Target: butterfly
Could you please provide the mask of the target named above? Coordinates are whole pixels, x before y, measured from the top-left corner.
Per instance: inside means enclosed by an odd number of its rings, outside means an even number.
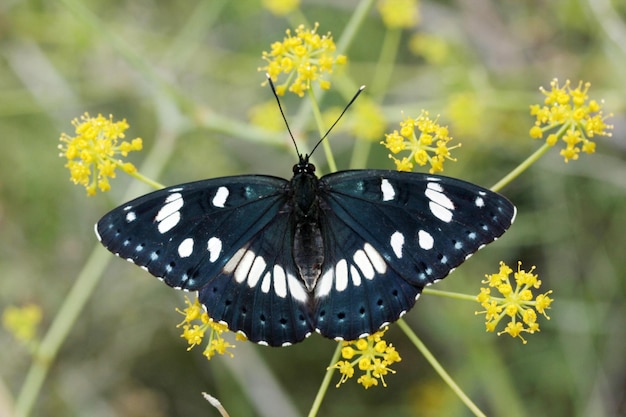
[[[338,171],[318,178],[308,155],[300,155],[290,180],[266,175],[244,175],[202,180],[174,186],[144,195],[110,211],[95,226],[97,237],[109,251],[137,265],[176,289],[195,291],[210,317],[254,342],[271,346],[287,346],[301,341],[314,332],[336,340],[354,340],[373,333],[400,318],[413,307],[423,288],[445,277],[475,252],[503,234],[513,222],[517,210],[505,197],[472,183],[439,175],[371,169]]]

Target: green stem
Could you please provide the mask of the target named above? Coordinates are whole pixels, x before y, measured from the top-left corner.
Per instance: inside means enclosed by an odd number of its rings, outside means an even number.
[[[335,370],[333,366],[339,359],[341,351],[342,346],[342,342],[339,342],[334,353],[332,357],[326,373],[318,391],[314,401],[309,412],[308,417],[315,417],[318,412],[331,380]]]
[[[127,174],[157,190],[160,189],[165,188],[165,185],[153,180],[142,174],[137,170],[130,172],[124,170],[124,163],[119,160],[113,160],[114,163]]]
[[[450,376],[423,343],[406,323],[402,318],[397,323],[411,341],[422,354],[439,375],[469,409],[478,417],[487,417],[471,400],[461,389]]]
[[[377,64],[373,79],[373,83],[371,89],[371,95],[375,97],[382,97],[388,85],[392,75],[395,62],[400,43],[402,29],[388,29],[386,32],[381,51]]]
[[[317,126],[320,138],[326,133],[326,130],[321,113],[318,102],[316,99],[313,89],[308,89],[307,91],[311,103],[314,116]],[[330,172],[336,172],[337,168],[335,160],[328,140],[323,140],[322,144],[325,154]]]
[[[496,192],[499,191],[507,185],[514,179],[517,177],[545,154],[551,146],[546,143],[536,151],[520,164],[513,170],[498,182],[490,188],[491,190]]]
[[[59,311],[55,317],[34,358],[18,397],[16,407],[16,416],[25,417],[30,414],[50,367],[54,361],[59,349],[93,291],[98,282],[102,272],[111,258],[110,254],[100,248],[95,248],[92,252]]]
[[[438,290],[430,288],[424,288],[422,291],[423,294],[428,294],[440,296],[450,298],[462,300],[467,301],[472,301],[476,302],[476,295],[472,295],[460,293],[446,291]]]

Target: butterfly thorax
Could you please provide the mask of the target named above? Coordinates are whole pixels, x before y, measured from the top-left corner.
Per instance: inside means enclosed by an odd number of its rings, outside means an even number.
[[[290,183],[293,213],[295,228],[293,232],[293,259],[298,268],[300,277],[304,283],[308,291],[312,292],[320,275],[324,257],[324,245],[319,226],[319,219],[320,209],[318,196],[319,180],[315,174],[315,166],[308,162],[308,157],[300,159],[299,163],[293,167],[294,175]]]

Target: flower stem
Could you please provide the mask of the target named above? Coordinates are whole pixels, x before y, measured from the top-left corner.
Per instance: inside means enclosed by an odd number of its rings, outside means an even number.
[[[462,300],[466,301],[470,301],[477,302],[476,295],[465,294],[461,293],[453,292],[438,290],[430,288],[424,288],[422,291],[423,294],[428,294],[440,296],[450,298]]]
[[[165,188],[165,185],[164,185],[145,176],[138,171],[129,172],[125,171],[127,174],[144,183],[155,189],[160,189]],[[123,169],[124,165],[121,161],[115,161],[116,165],[122,169]]]
[[[317,125],[320,138],[326,133],[326,129],[324,125],[322,116],[313,89],[309,88],[307,91],[310,99],[315,120]],[[330,172],[336,172],[337,168],[329,141],[325,140],[321,142],[325,153],[325,154]]]
[[[342,344],[343,343],[339,342],[333,355],[331,359],[330,364],[324,377],[314,401],[309,412],[308,417],[315,417],[318,412],[326,392],[330,384],[331,379],[334,372],[336,368],[332,366],[339,360]]]
[[[39,348],[36,353],[18,397],[16,407],[16,416],[24,417],[30,414],[50,367],[54,362],[59,349],[93,291],[111,257],[109,253],[99,248],[95,248],[86,263],[56,316],[55,316],[50,328],[43,339]]]
[[[461,389],[450,376],[423,343],[406,323],[403,319],[399,319],[397,323],[411,341],[422,354],[444,381],[456,394],[461,400],[473,413],[475,415],[479,417],[487,417],[471,400]]]
[[[551,146],[546,143],[544,143],[542,147],[541,147],[520,164],[513,170],[498,182],[490,188],[495,192],[499,191],[507,185],[514,179],[516,178],[523,172],[544,155]]]

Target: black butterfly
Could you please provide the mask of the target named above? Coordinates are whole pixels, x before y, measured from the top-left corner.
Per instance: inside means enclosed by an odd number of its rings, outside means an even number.
[[[442,176],[382,170],[354,170],[337,172],[318,178],[308,156],[300,155],[291,180],[261,175],[232,176],[187,183],[150,193],[112,210],[97,223],[95,231],[103,245],[113,253],[138,265],[174,288],[197,292],[210,317],[245,335],[250,341],[273,346],[284,346],[299,342],[315,331],[328,338],[351,340],[367,335],[396,320],[410,310],[424,287],[443,278],[475,252],[502,235],[514,220],[516,208],[504,197],[474,184]]]

